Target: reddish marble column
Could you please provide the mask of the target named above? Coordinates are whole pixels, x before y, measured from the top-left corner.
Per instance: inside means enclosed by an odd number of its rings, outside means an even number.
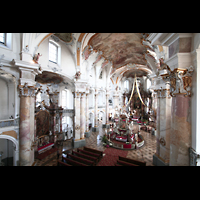
[[[190,97],[186,97],[182,94],[176,94],[176,96],[172,98],[172,111],[171,109],[172,117],[171,124],[170,145],[170,166],[185,166],[189,165],[189,148],[191,145],[191,132],[190,111]]]
[[[62,112],[59,113],[60,119],[60,132],[62,132]]]
[[[80,139],[84,139],[85,129],[85,98],[86,94],[85,93],[81,93],[80,104]]]
[[[20,114],[19,133],[19,162],[20,166],[29,166],[33,164],[34,160],[34,148],[31,147],[32,143],[34,140],[34,92],[34,88],[30,87],[26,86],[28,85],[22,86],[20,85],[19,87],[21,91],[20,100]]]

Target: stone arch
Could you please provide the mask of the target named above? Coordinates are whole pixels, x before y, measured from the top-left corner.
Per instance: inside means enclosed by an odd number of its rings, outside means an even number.
[[[15,145],[13,158],[13,162],[14,166],[17,166],[17,164],[19,160],[19,144],[16,138],[13,137],[9,135],[8,136],[6,132],[4,132],[4,133],[0,135],[0,139],[7,139],[13,142]],[[16,133],[15,130],[14,132]],[[8,132],[10,132],[9,130]]]
[[[106,115],[104,111],[102,110],[101,110],[98,112],[99,120],[101,120],[100,118],[100,114],[102,114],[102,120],[102,124],[106,124]]]
[[[89,114],[89,123],[92,123],[92,128],[94,126],[94,122],[95,118],[94,117],[94,113],[90,111]]]

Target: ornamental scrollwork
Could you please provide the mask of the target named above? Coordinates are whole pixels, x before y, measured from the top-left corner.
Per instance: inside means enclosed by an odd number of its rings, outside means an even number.
[[[188,67],[187,69],[183,69],[177,68],[172,71],[169,67],[169,66],[164,63],[162,59],[160,62],[160,67],[158,71],[158,74],[167,82],[165,83],[170,85],[170,95],[173,97],[177,95],[175,94],[184,94],[184,96],[187,96],[191,97],[192,83],[192,75],[194,70],[193,66]]]
[[[75,130],[80,130],[80,126],[78,125],[76,125],[75,128]]]
[[[166,145],[166,141],[165,141],[164,137],[161,137],[159,141],[162,146],[165,146]]]

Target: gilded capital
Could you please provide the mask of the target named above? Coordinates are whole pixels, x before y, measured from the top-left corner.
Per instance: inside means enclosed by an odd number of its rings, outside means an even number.
[[[168,66],[164,66],[166,67],[159,70],[159,76],[160,76],[167,82],[165,83],[170,85],[170,95],[173,97],[177,95],[178,94],[184,94],[182,95],[191,97],[192,85],[192,76],[194,69],[192,65],[185,69],[183,69],[177,68],[172,71],[171,70]]]

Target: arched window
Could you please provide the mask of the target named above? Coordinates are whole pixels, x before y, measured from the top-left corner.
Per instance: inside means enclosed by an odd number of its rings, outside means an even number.
[[[124,82],[124,89],[127,89],[125,90],[129,91],[129,81],[127,80],[125,81]]]
[[[62,101],[61,99],[62,103],[62,107],[65,109],[66,109],[68,105],[67,104],[67,90],[65,89],[63,90],[62,91]]]
[[[49,42],[49,61],[57,64],[58,62],[58,46],[52,42]]]
[[[151,85],[151,82],[148,78],[147,80],[147,91],[149,89]]]
[[[12,33],[0,33],[0,47],[3,48],[8,49],[12,49]]]

